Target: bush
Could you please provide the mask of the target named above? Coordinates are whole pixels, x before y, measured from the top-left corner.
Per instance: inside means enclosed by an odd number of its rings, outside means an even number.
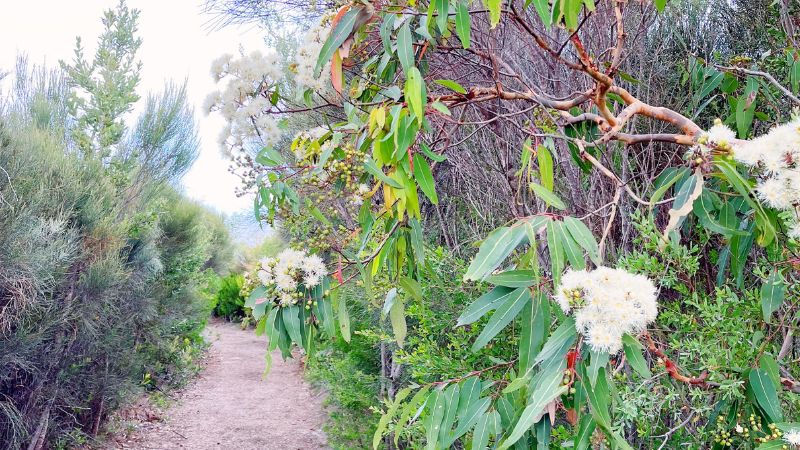
[[[231,321],[243,318],[246,314],[244,305],[246,299],[241,295],[241,291],[244,285],[244,276],[236,274],[232,274],[220,279],[219,286],[215,298],[215,302],[214,313],[217,317],[221,317]]]
[[[220,220],[166,185],[148,187],[157,193],[146,200],[127,198],[111,165],[76,155],[65,138],[64,124],[68,123],[58,101],[66,95],[59,76],[40,74],[43,78],[23,92],[7,98],[0,113],[0,355],[0,449],[17,449],[34,440],[70,448],[91,439],[99,433],[106,416],[130,396],[146,389],[163,389],[182,384],[197,368],[196,359],[204,344],[200,334],[210,311],[209,289],[213,289],[214,270],[224,270],[230,259],[228,236]],[[31,76],[24,71],[19,76]]]

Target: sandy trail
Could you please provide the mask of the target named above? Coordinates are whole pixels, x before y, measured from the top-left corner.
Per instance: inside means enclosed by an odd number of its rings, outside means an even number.
[[[207,331],[211,345],[208,365],[197,380],[180,394],[178,401],[168,409],[163,422],[150,424],[136,432],[126,443],[116,443],[114,448],[146,450],[152,449],[165,450],[171,449],[302,450],[328,449],[322,427],[325,417],[321,407],[321,396],[303,382],[301,370],[296,360],[283,361],[278,353],[273,354],[273,366],[266,380],[261,376],[265,365],[264,355],[266,344],[264,337],[257,337],[252,330],[242,331],[234,324],[216,322],[209,324]]]

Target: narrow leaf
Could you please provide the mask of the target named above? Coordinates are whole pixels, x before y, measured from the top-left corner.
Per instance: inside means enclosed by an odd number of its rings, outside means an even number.
[[[472,351],[475,352],[481,349],[516,317],[527,303],[531,301],[530,293],[527,288],[519,288],[509,295],[493,314],[480,334],[473,344]]]

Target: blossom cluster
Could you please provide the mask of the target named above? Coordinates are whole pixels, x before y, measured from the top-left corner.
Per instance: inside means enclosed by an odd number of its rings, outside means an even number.
[[[301,165],[309,162],[314,156],[318,156],[326,150],[327,146],[333,146],[332,140],[327,140],[316,148],[311,144],[317,143],[329,130],[324,127],[316,127],[302,131],[296,134],[292,142],[292,147],[297,163]]]
[[[296,73],[295,81],[300,88],[308,88],[320,93],[325,93],[330,88],[328,80],[330,80],[330,67],[325,65],[319,77],[315,76],[314,70],[321,50],[331,31],[331,27],[324,20],[310,29],[305,36],[295,55],[295,62],[293,67]]]
[[[317,255],[310,255],[301,250],[286,249],[273,258],[265,258],[260,261],[260,268],[256,274],[259,280],[273,296],[274,302],[280,306],[288,306],[296,304],[305,296],[301,289],[311,289],[319,285],[324,277],[328,272],[322,258]]]
[[[752,140],[738,143],[732,147],[732,153],[735,159],[760,171],[760,175],[756,190],[757,196],[769,206],[778,210],[787,211],[791,217],[789,236],[800,240],[800,117],[774,128],[766,134]]]
[[[624,270],[605,267],[599,267],[593,271],[581,270],[569,270],[562,276],[560,285],[557,289],[555,299],[565,313],[574,312],[577,331],[583,335],[590,346],[596,351],[615,353],[621,349],[623,334],[643,331],[648,324],[654,321],[658,313],[657,290],[651,280],[644,276],[630,273]]]
[[[212,63],[211,74],[217,83],[223,83],[222,89],[213,92],[207,97],[204,107],[205,112],[218,111],[223,116],[227,123],[220,135],[218,141],[224,154],[232,155],[233,150],[241,149],[245,143],[256,140],[267,146],[276,145],[282,134],[277,122],[268,111],[272,106],[270,98],[278,82],[282,79],[283,73],[279,55],[272,50],[264,54],[258,50],[237,58],[229,54],[222,55]]]
[[[795,449],[800,449],[800,429],[792,429],[784,434],[783,437],[784,441]]]

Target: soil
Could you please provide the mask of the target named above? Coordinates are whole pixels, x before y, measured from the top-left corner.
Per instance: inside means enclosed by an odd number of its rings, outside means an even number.
[[[206,449],[267,450],[307,450],[328,449],[322,428],[325,418],[321,405],[322,394],[314,392],[303,380],[301,367],[297,359],[283,361],[278,352],[273,354],[273,365],[268,377],[264,378],[266,342],[264,337],[259,337],[251,330],[241,330],[238,325],[220,322],[209,323],[207,331],[211,346],[206,368],[195,382],[179,394],[176,402],[151,420],[147,419],[136,426],[136,430],[124,438],[118,438],[109,449],[162,450],[181,449],[202,450]]]

